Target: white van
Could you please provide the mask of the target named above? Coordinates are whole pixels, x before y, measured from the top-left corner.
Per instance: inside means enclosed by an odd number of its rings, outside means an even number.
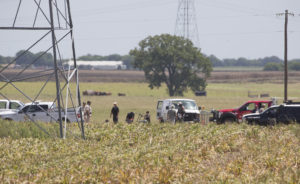
[[[168,111],[171,107],[173,105],[175,106],[175,110],[177,111],[179,103],[181,102],[184,107],[185,111],[184,121],[190,121],[199,122],[199,118],[200,112],[197,105],[195,101],[191,99],[166,99],[164,100],[159,100],[157,104],[157,119],[163,122],[167,120],[167,113]]]

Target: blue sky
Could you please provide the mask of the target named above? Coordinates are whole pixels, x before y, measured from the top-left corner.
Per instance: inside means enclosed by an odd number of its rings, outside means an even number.
[[[283,58],[284,34],[284,17],[276,16],[277,13],[282,13],[287,9],[296,15],[289,18],[289,59],[300,58],[300,0],[195,0],[200,47],[203,53],[208,55],[213,54],[220,58],[234,58],[243,57],[251,59],[274,55]],[[77,55],[93,54],[106,55],[115,53],[120,54],[128,54],[129,50],[137,46],[138,42],[150,35],[156,35],[164,33],[174,34],[178,5],[178,0],[84,0],[72,0],[71,3],[74,26],[74,32]],[[42,35],[42,33],[33,34],[19,31],[15,32],[2,31],[0,39],[0,55],[13,55],[19,50],[28,46],[36,35]],[[11,18],[14,14],[18,0],[1,0],[0,5],[0,26],[5,26],[5,24],[11,24]],[[35,6],[32,2],[33,0],[23,1],[24,10],[20,20],[16,22],[20,25],[26,21],[27,15],[35,11]],[[65,57],[70,57],[70,51],[66,49],[63,53]],[[43,47],[35,47],[33,51],[40,51]]]

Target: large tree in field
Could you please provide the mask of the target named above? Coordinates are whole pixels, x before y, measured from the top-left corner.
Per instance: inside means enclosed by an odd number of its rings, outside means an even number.
[[[202,55],[199,49],[195,47],[191,41],[182,37],[175,36],[167,34],[163,34],[158,36],[148,37],[140,42],[139,47],[130,51],[130,55],[134,56],[133,66],[137,68],[142,69],[145,73],[146,80],[149,82],[149,86],[152,90],[155,87],[160,87],[162,83],[166,83],[170,97],[171,96],[182,96],[185,91],[190,88],[194,91],[206,89],[206,78],[209,76],[212,69],[210,60]]]

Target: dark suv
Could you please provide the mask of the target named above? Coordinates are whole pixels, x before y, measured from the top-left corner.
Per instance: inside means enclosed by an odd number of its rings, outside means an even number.
[[[260,113],[256,113],[245,115],[243,116],[243,120],[246,120],[249,124],[253,124],[253,123],[261,125],[273,125],[279,122],[289,124],[287,123],[295,122],[300,123],[300,103],[287,103],[285,104],[273,106],[269,108],[263,112],[259,114]]]

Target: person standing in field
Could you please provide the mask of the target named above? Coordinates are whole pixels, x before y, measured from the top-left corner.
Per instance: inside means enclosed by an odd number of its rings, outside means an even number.
[[[118,109],[117,102],[114,102],[113,105],[113,109],[112,107],[110,117],[113,116],[113,121],[114,123],[118,123],[119,107]]]
[[[185,110],[183,104],[182,106],[182,102],[179,102],[178,106],[177,117],[179,122],[182,122],[184,119]]]
[[[175,124],[176,120],[176,112],[174,108],[176,107],[173,105],[172,105],[170,110],[168,110],[167,115],[167,121],[168,121]]]
[[[90,122],[91,114],[92,114],[91,101],[87,101],[87,103],[84,107],[84,112],[85,122],[88,123]]]
[[[83,102],[82,105],[81,110],[83,114],[84,122],[86,119],[86,115],[85,110],[86,102]]]

